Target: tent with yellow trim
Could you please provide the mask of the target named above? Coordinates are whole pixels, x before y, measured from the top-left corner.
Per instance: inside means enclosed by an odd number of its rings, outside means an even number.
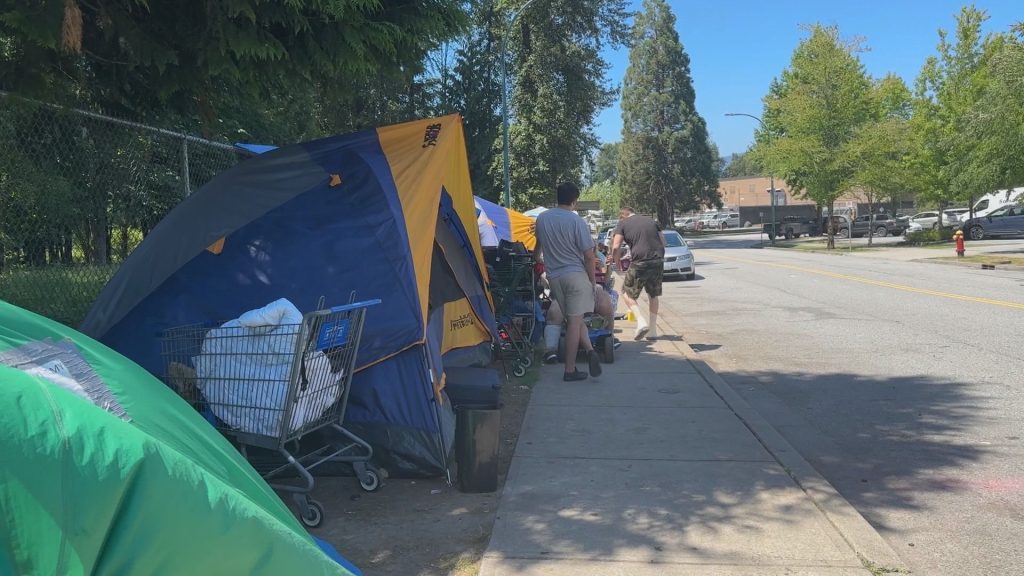
[[[476,205],[478,226],[481,238],[485,246],[496,246],[499,240],[523,243],[526,248],[531,251],[535,248],[536,244],[535,228],[536,220],[519,212],[506,208],[482,198],[476,197]]]
[[[286,146],[254,157],[221,174],[176,207],[129,257],[104,289],[84,321],[81,329],[161,377],[166,371],[160,352],[160,334],[170,328],[188,324],[221,322],[284,297],[304,312],[314,310],[322,296],[328,306],[347,302],[353,290],[359,298],[379,298],[384,302],[368,311],[346,415],[346,425],[374,445],[376,462],[395,474],[434,475],[445,472],[454,429],[453,413],[443,390],[446,353],[487,346],[494,339],[494,316],[486,282],[460,116],[451,115]]]

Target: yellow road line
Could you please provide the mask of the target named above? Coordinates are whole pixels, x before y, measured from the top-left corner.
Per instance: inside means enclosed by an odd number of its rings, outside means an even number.
[[[714,257],[737,262],[786,269],[871,285],[909,292],[957,300],[974,302],[991,305],[1024,310],[1024,303],[1020,303],[951,293],[914,287],[850,275],[787,264],[773,263],[721,255],[716,253]]]

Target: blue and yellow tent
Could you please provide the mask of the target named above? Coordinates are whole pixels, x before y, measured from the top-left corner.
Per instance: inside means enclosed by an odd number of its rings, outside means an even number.
[[[164,375],[159,336],[167,328],[198,322],[219,322],[283,297],[304,311],[313,310],[322,296],[329,305],[347,302],[353,290],[361,298],[380,298],[384,304],[368,311],[345,422],[374,445],[379,464],[397,473],[431,475],[445,472],[454,429],[452,412],[443,392],[444,353],[491,342],[495,334],[493,311],[488,293],[460,116],[454,115],[359,132],[275,149],[246,161],[218,176],[175,208],[132,254],[102,292],[85,319],[82,330],[135,361],[154,374]]]
[[[522,242],[531,252],[536,246],[535,227],[535,220],[523,214],[478,197],[476,199],[478,225],[480,232],[481,238],[490,237],[494,239],[493,245],[497,245],[497,240],[505,240],[515,242]]]

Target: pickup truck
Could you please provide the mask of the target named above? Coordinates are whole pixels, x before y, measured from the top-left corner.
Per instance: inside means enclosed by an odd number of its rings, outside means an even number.
[[[766,223],[762,225],[763,232],[767,234],[773,241],[777,236],[781,236],[787,239],[797,238],[804,235],[809,236],[816,236],[821,234],[821,228],[814,219],[806,219],[795,216],[788,216],[783,218],[782,222],[776,223]]]
[[[873,231],[874,237],[884,237],[888,235],[900,235],[906,230],[907,224],[886,214],[878,214],[873,216],[869,215],[857,216],[853,223],[853,237],[862,237],[867,236]],[[837,237],[845,238],[850,236],[850,224],[848,216],[832,216]],[[823,223],[827,233],[828,218]]]

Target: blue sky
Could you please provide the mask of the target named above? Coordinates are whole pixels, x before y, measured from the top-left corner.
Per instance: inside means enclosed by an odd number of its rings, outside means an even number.
[[[860,55],[870,75],[880,77],[890,72],[900,75],[911,86],[926,58],[936,53],[939,27],[952,31],[955,25],[954,16],[965,2],[945,0],[781,0],[777,1],[731,0],[668,0],[676,16],[680,39],[691,60],[691,69],[697,97],[696,107],[707,121],[710,134],[723,155],[744,151],[752,140],[756,121],[748,118],[726,118],[725,112],[742,112],[760,115],[762,108],[761,100],[771,80],[787,66],[793,51],[805,33],[798,27],[802,24],[817,23],[838,25],[844,37],[862,36],[869,51]],[[986,25],[987,31],[1005,31],[1012,23],[1024,20],[1024,2],[1020,0],[989,0],[975,3],[991,16]],[[621,113],[617,101],[612,107],[603,111],[597,119],[597,134],[603,142],[619,141],[621,128]],[[622,49],[604,54],[612,66],[607,77],[619,86],[628,65],[628,50]],[[633,1],[633,10],[640,10],[641,1]]]

